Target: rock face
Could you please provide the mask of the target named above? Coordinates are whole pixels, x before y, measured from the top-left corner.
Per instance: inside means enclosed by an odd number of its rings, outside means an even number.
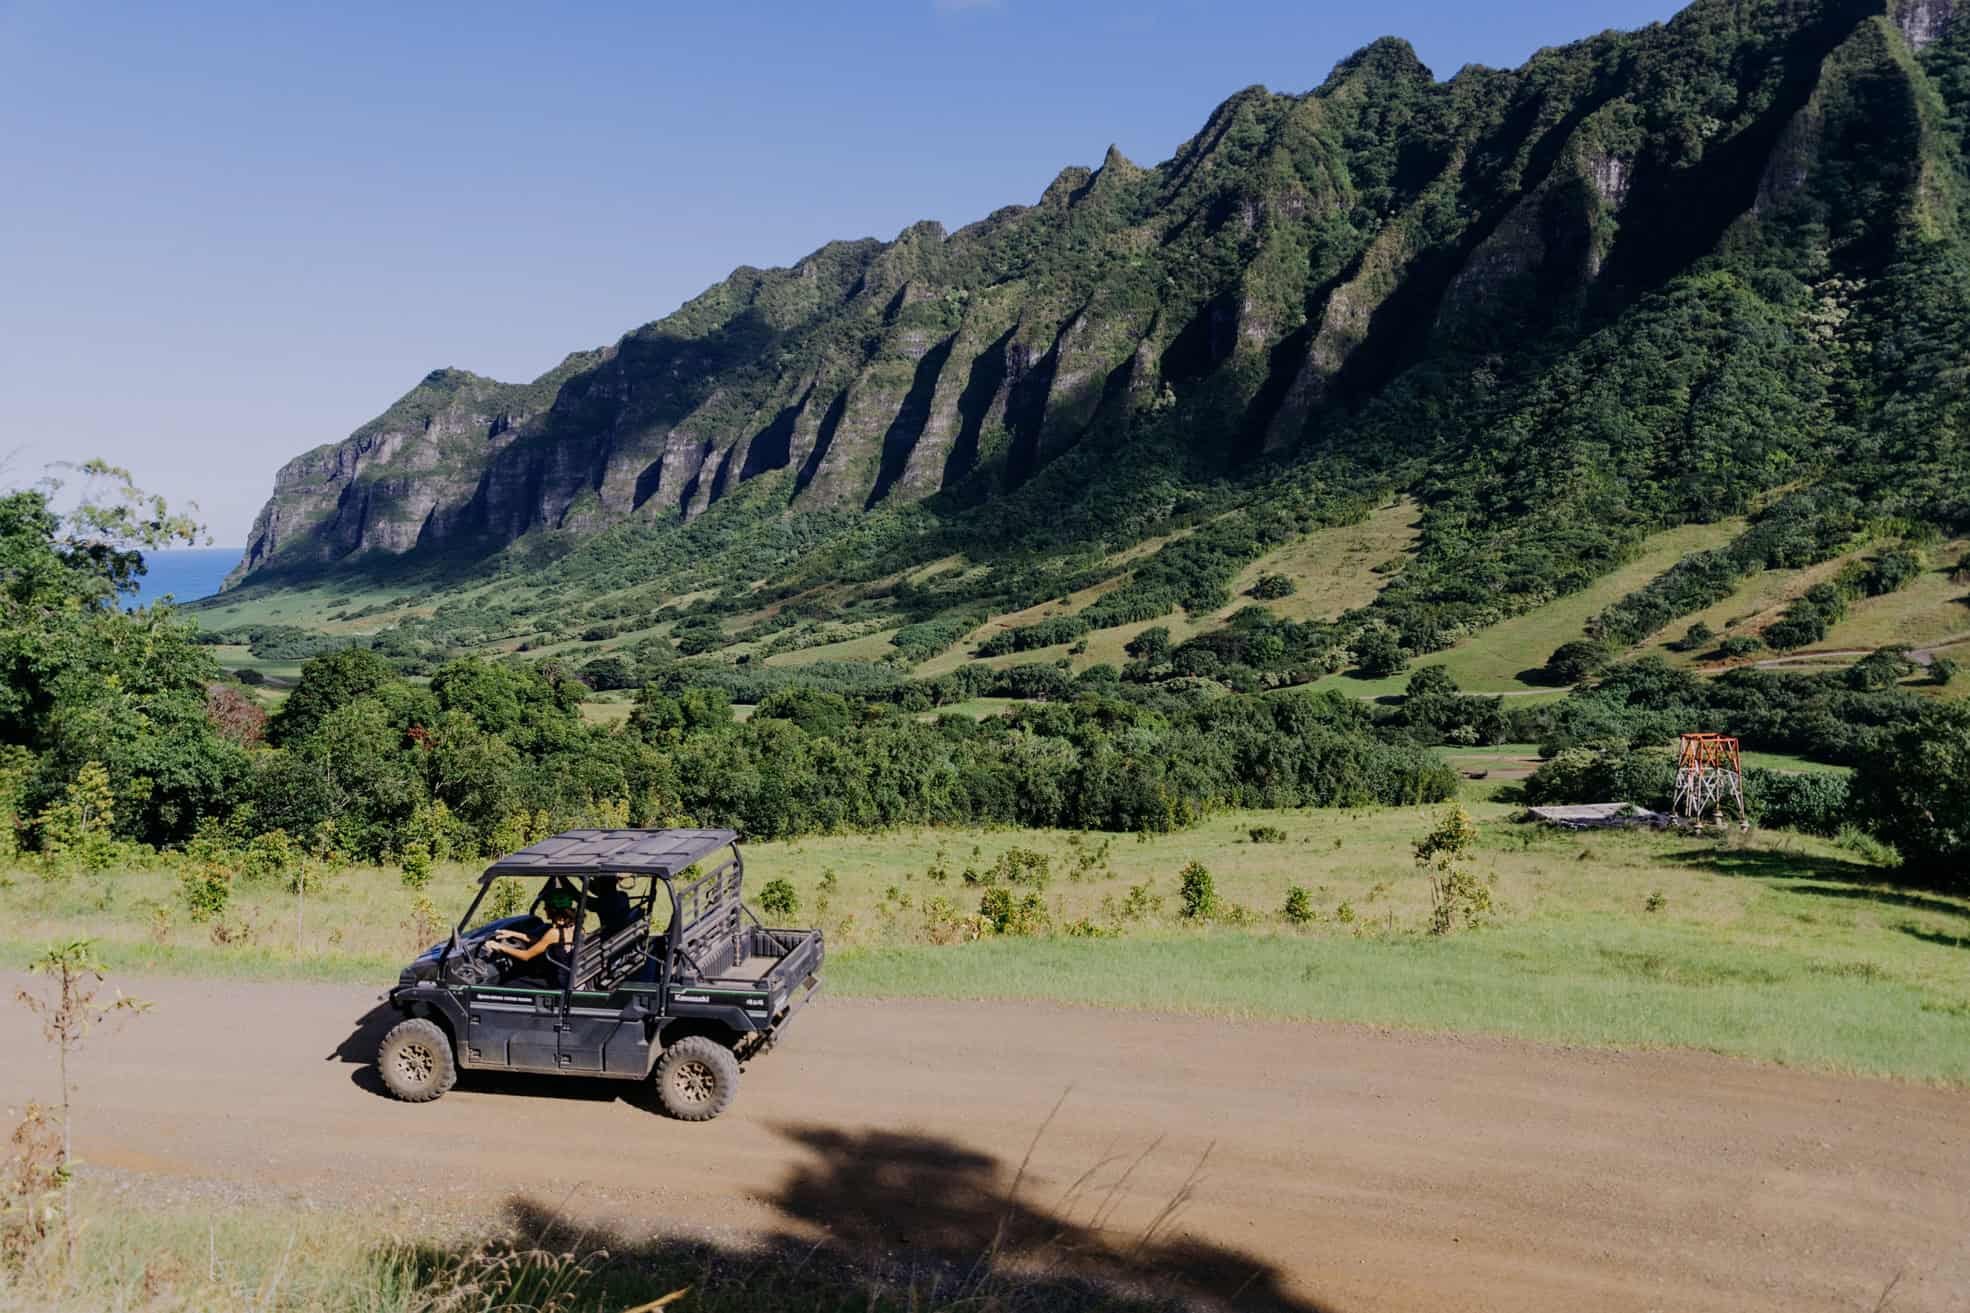
[[[1954,17],[1954,0],[1898,0],[1895,9],[1895,20],[1903,36],[1914,50],[1922,50],[1941,38]]]
[[[1316,91],[1295,97],[1252,88],[1229,99],[1168,162],[1142,169],[1111,148],[1098,169],[1065,169],[1032,207],[1009,207],[954,233],[920,223],[891,241],[834,242],[786,269],[741,269],[674,313],[521,385],[440,369],[348,439],[301,455],[281,470],[232,582],[386,554],[497,550],[531,533],[588,533],[625,522],[693,519],[758,480],[787,512],[867,511],[953,492],[953,505],[976,505],[1043,474],[1068,479],[1147,437],[1186,446],[1198,468],[1222,470],[1302,448],[1420,359],[1507,351],[1538,334],[1582,333],[1682,273],[1743,224],[1817,222],[1812,177],[1823,153],[1873,151],[1870,169],[1919,175],[1906,142],[1862,143],[1822,126],[1860,87],[1916,104],[1920,65],[1908,56],[1940,42],[1954,20],[1953,0],[1702,0],[1669,24],[1543,52],[1518,72],[1470,68],[1439,84],[1404,42],[1383,39],[1342,63]],[[1664,95],[1664,82],[1702,74],[1701,94]]]

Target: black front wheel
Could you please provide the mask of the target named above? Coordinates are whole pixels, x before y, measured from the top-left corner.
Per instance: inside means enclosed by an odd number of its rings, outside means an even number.
[[[457,1072],[449,1038],[441,1027],[426,1019],[408,1019],[387,1032],[379,1047],[376,1069],[390,1094],[404,1101],[427,1102],[439,1098],[456,1084]]]
[[[740,1074],[737,1060],[730,1049],[704,1036],[689,1036],[668,1047],[659,1059],[654,1076],[659,1102],[668,1115],[689,1122],[709,1121],[727,1109],[735,1097]]]

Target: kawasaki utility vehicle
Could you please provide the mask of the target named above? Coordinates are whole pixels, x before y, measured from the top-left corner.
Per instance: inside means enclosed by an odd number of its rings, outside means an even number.
[[[437,1099],[454,1085],[458,1070],[519,1071],[654,1082],[666,1112],[686,1121],[708,1121],[730,1106],[742,1064],[769,1051],[796,1013],[817,993],[824,949],[820,930],[765,928],[741,901],[743,862],[732,830],[570,830],[500,859],[484,872],[477,895],[447,942],[431,947],[404,970],[387,1000],[405,1017],[384,1036],[378,1051],[378,1074],[393,1095],[415,1103]],[[500,879],[526,880],[534,891],[529,912],[466,928]],[[551,946],[524,961],[518,954],[545,941]]]

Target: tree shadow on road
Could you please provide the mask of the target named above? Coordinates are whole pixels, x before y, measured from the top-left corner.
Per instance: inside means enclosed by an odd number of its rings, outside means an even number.
[[[1095,1165],[1053,1203],[1039,1201],[1027,1164],[1013,1165],[953,1141],[919,1134],[796,1126],[778,1130],[806,1154],[769,1202],[785,1226],[753,1243],[730,1243],[657,1234],[640,1238],[626,1227],[594,1223],[524,1195],[509,1199],[500,1232],[473,1243],[416,1251],[420,1277],[439,1282],[462,1278],[487,1283],[487,1272],[526,1273],[528,1254],[541,1270],[528,1280],[559,1286],[570,1308],[625,1308],[691,1286],[685,1307],[707,1311],[841,1308],[910,1310],[919,1313],[995,1308],[1010,1313],[1140,1313],[1188,1308],[1225,1308],[1283,1313],[1327,1313],[1327,1307],[1290,1292],[1280,1268],[1266,1260],[1181,1233],[1180,1216],[1196,1176],[1152,1216],[1124,1229],[1114,1224],[1124,1188],[1144,1156]],[[534,1307],[538,1292],[516,1280],[504,1307]]]

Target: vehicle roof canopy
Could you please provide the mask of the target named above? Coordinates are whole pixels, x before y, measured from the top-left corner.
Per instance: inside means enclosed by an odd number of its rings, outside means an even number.
[[[721,829],[580,829],[563,832],[496,860],[481,876],[482,883],[501,877],[576,875],[614,873],[670,877],[738,839],[736,831]]]

